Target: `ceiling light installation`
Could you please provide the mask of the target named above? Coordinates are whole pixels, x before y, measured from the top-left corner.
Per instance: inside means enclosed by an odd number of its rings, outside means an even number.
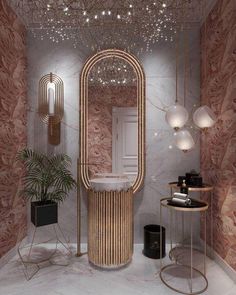
[[[199,23],[200,12],[199,7],[199,0],[178,0],[176,6],[176,1],[172,0],[147,0],[143,1],[137,0],[107,0],[103,1],[93,0],[88,0],[84,1],[80,0],[38,0],[34,1],[30,0],[8,0],[9,3],[22,19],[26,26],[33,34],[37,38],[44,39],[48,39],[55,43],[59,43],[68,41],[73,42],[74,47],[78,47],[82,50],[90,50],[89,54],[96,51],[108,48],[121,48],[127,51],[137,54],[146,51],[151,51],[154,45],[159,41],[170,42],[174,40],[177,25],[182,17],[181,5],[184,1],[186,4],[186,22],[191,23],[191,26]]]

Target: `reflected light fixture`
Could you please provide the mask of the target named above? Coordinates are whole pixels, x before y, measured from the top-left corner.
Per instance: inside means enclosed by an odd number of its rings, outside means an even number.
[[[174,134],[174,138],[175,144],[178,148],[184,152],[188,152],[190,150],[194,147],[195,143],[193,138],[189,131],[187,129],[183,129],[181,130],[180,130],[175,133]]]

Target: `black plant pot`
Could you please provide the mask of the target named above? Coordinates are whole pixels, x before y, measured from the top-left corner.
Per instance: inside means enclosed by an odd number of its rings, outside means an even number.
[[[53,224],[58,222],[58,205],[56,202],[48,201],[44,202],[38,201],[31,203],[31,222],[37,227]]]

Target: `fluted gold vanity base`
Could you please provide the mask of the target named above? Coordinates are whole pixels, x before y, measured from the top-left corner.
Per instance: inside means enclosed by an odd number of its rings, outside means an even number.
[[[117,192],[113,191],[109,192],[96,192],[91,190],[89,191],[88,210],[88,257],[90,262],[98,267],[109,268],[118,268],[131,262],[133,251],[133,190]]]

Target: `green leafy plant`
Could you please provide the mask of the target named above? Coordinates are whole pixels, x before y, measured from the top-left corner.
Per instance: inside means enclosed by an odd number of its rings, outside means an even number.
[[[24,185],[24,189],[21,191],[21,195],[25,198],[32,201],[39,201],[43,202],[52,201],[59,203],[64,201],[68,194],[68,192],[77,186],[76,182],[73,178],[71,173],[68,168],[69,168],[71,164],[71,160],[68,155],[62,154],[54,155],[50,157],[42,153],[39,153],[27,148],[25,148],[19,152],[17,156],[17,160],[23,162],[26,169],[25,174],[23,180]]]

